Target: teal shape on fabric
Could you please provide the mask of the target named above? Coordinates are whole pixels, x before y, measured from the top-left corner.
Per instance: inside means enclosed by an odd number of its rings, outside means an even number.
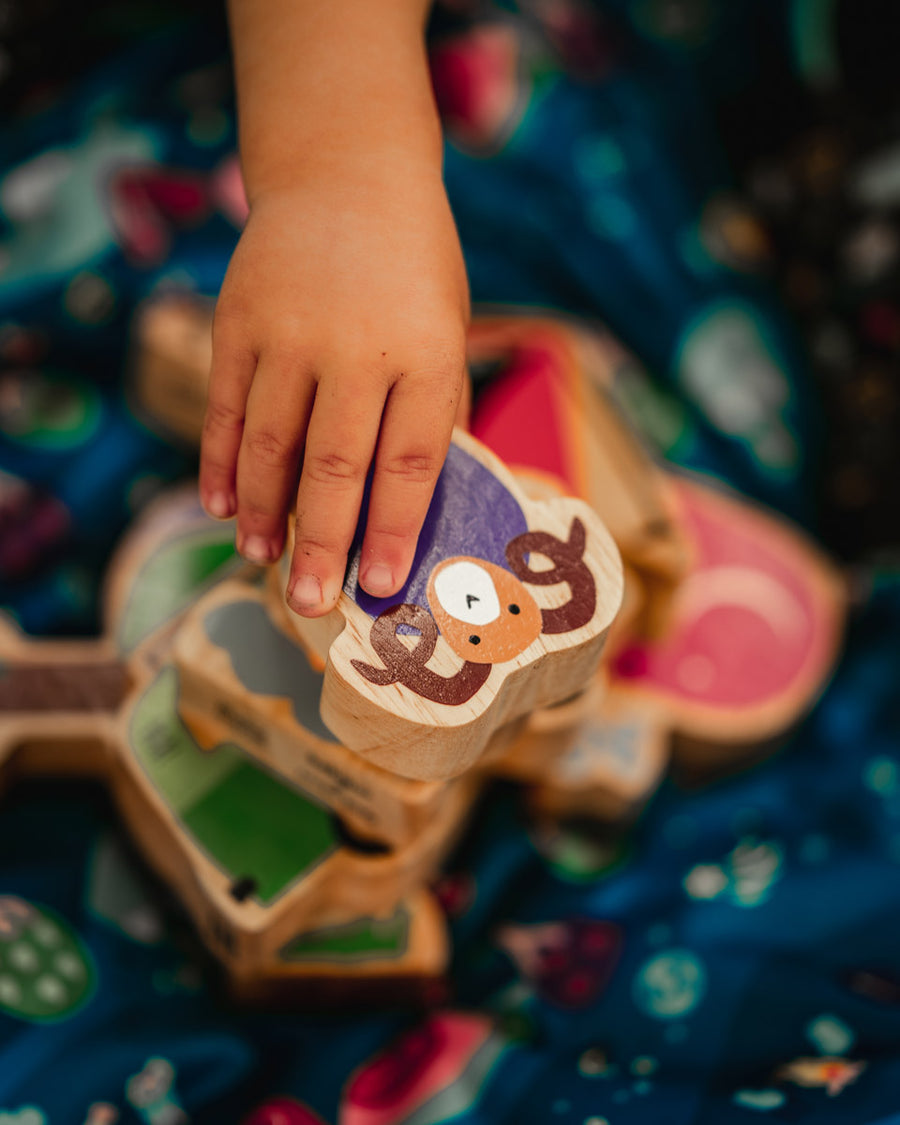
[[[61,1020],[73,1015],[84,1006],[95,990],[96,974],[90,955],[73,928],[55,912],[15,897],[0,898],[0,1012],[26,1020],[40,1022]]]

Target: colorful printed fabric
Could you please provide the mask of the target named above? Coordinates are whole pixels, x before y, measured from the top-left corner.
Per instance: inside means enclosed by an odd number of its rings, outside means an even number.
[[[795,1125],[887,1125],[900,1120],[900,703],[900,578],[886,566],[860,576],[845,655],[823,699],[778,757],[742,776],[693,791],[667,783],[632,833],[528,824],[512,789],[492,792],[439,888],[453,928],[452,1002],[438,1011],[356,1014],[252,1013],[227,1003],[184,918],[134,859],[106,799],[88,786],[22,785],[5,794],[0,827],[0,1125],[229,1125],[726,1125],[766,1121]],[[607,323],[640,359],[627,406],[665,457],[707,471],[829,533],[832,545],[856,560],[897,545],[896,440],[897,277],[896,120],[887,113],[856,134],[850,100],[818,101],[810,89],[841,80],[835,28],[854,5],[723,0],[524,0],[493,5],[448,1],[435,13],[431,42],[435,85],[447,128],[447,178],[478,299],[553,307]],[[98,578],[113,541],[149,496],[192,466],[129,409],[125,371],[130,318],[143,298],[173,287],[216,293],[244,214],[235,184],[233,104],[219,20],[189,23],[133,5],[96,5],[105,18],[91,30],[60,23],[87,36],[80,73],[48,83],[40,51],[5,75],[2,97],[12,116],[0,136],[0,602],[34,633],[95,628]],[[39,40],[53,5],[39,2],[8,34],[25,48]],[[834,419],[821,472],[820,398]],[[740,119],[749,131],[722,144],[717,126]],[[777,137],[748,123],[780,116]],[[812,344],[811,382],[798,338]],[[789,150],[786,122],[806,140]]]

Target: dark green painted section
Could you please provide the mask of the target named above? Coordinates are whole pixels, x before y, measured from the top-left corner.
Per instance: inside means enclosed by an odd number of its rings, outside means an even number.
[[[283,948],[280,955],[282,960],[289,961],[319,960],[351,961],[395,959],[403,955],[408,947],[410,919],[407,911],[401,907],[392,917],[385,919],[364,918],[346,925],[315,931],[302,935]]]
[[[331,819],[326,811],[248,762],[243,762],[185,813],[184,822],[202,848],[238,880],[250,877],[256,882],[255,898],[265,904],[277,897],[286,887],[321,861],[336,845]]]
[[[340,846],[330,814],[301,790],[281,781],[254,762],[235,744],[224,744],[211,751],[201,750],[177,712],[178,680],[175,667],[164,668],[136,705],[130,723],[130,750],[160,797],[207,856],[235,883],[254,880],[248,896],[267,904]]]

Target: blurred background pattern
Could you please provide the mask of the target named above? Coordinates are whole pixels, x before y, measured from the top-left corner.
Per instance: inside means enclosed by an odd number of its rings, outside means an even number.
[[[900,711],[895,684],[900,673],[900,96],[896,5],[887,0],[445,0],[435,6],[429,31],[435,92],[446,126],[446,177],[477,303],[559,311],[611,332],[624,346],[614,388],[620,405],[658,458],[714,477],[800,523],[851,569],[854,606],[844,657],[822,701],[779,757],[748,774],[693,792],[668,781],[636,828],[626,835],[562,828],[549,836],[519,822],[508,794],[495,795],[443,886],[455,938],[454,1005],[476,1022],[481,1068],[459,1062],[438,1105],[401,1113],[389,1094],[417,1058],[442,1049],[448,1017],[359,1017],[247,1016],[218,1002],[177,919],[135,872],[121,875],[157,924],[139,938],[97,899],[97,857],[116,846],[114,822],[100,797],[66,791],[17,789],[0,818],[0,889],[49,906],[76,930],[94,965],[96,994],[86,1007],[50,1025],[27,1023],[0,1004],[0,1120],[21,1125],[92,1121],[392,1124],[442,1122],[597,1125],[770,1121],[885,1125],[900,1118]],[[30,633],[95,633],[102,570],[119,535],[160,488],[194,473],[196,452],[141,407],[133,385],[135,315],[144,302],[173,292],[215,296],[244,219],[226,33],[218,4],[10,2],[0,12],[0,603]],[[350,1075],[388,1044],[381,1095],[348,1094]],[[555,924],[557,962],[512,955],[542,923]],[[577,1002],[559,975],[581,973]]]

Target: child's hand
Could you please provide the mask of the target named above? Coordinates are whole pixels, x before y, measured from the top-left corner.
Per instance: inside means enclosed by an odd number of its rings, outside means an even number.
[[[404,582],[464,392],[467,286],[460,248],[437,166],[414,157],[376,160],[369,154],[328,153],[301,164],[294,182],[259,192],[228,272],[216,310],[209,404],[201,454],[200,494],[211,515],[237,517],[237,548],[253,562],[274,561],[283,549],[286,520],[296,498],[297,528],[288,594],[291,607],[308,617],[328,613],[339,595],[368,470],[374,461],[374,478],[360,566],[360,584],[376,597],[394,594]]]

